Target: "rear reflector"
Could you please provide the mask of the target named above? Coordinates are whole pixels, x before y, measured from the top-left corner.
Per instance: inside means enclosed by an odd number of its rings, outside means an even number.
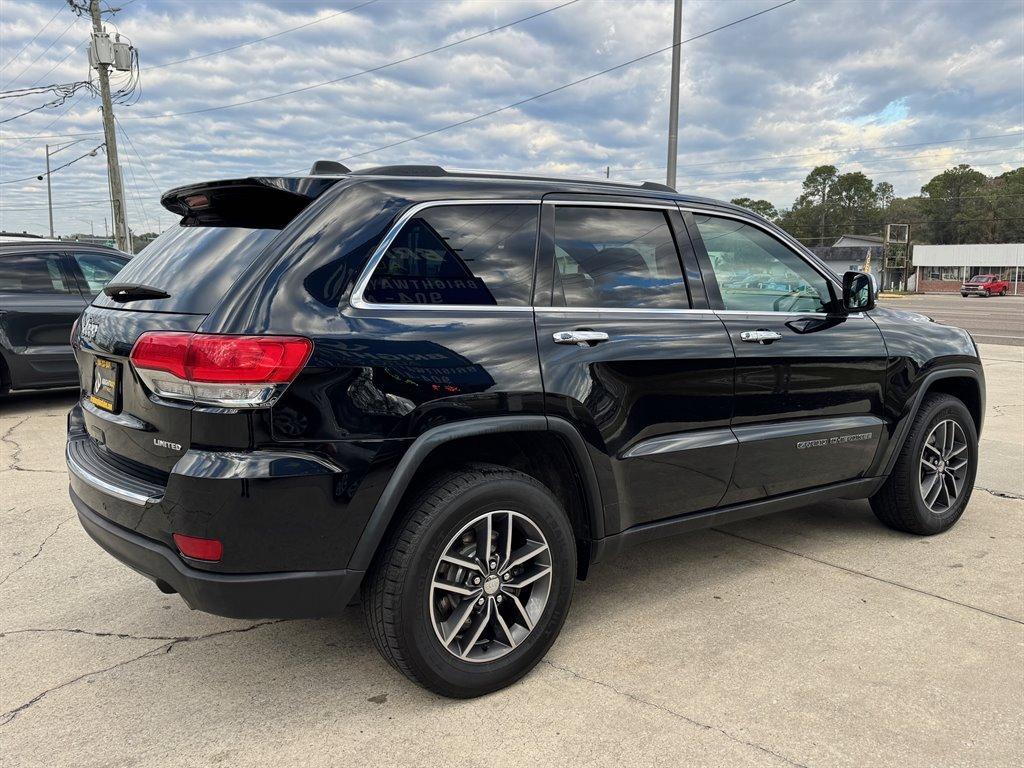
[[[214,562],[221,560],[223,552],[223,546],[221,541],[214,539],[201,538],[178,533],[173,533],[173,539],[181,554],[192,559]]]
[[[146,383],[155,393],[166,397],[233,407],[256,407],[268,404],[278,397],[304,366],[312,351],[312,341],[301,337],[271,336],[242,336],[154,331],[142,334],[136,342],[130,357],[132,364]]]

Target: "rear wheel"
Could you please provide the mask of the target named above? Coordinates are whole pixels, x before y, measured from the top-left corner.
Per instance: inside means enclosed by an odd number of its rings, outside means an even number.
[[[947,394],[933,394],[925,396],[892,472],[882,487],[870,500],[873,511],[882,522],[895,529],[921,535],[931,535],[945,531],[954,525],[963,513],[972,493],[977,467],[978,448],[976,428],[972,416],[961,400]]]
[[[381,654],[402,673],[437,693],[454,697],[473,697],[499,689],[522,677],[538,663],[559,634],[570,604],[576,570],[573,531],[562,508],[546,487],[528,475],[494,465],[476,465],[440,477],[406,508],[399,526],[394,530],[363,583],[363,606],[368,629]]]

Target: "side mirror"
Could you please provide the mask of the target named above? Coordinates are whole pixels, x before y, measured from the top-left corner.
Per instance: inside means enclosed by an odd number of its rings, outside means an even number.
[[[847,312],[861,312],[873,310],[876,305],[877,289],[873,274],[854,271],[846,271],[843,276],[843,306]]]

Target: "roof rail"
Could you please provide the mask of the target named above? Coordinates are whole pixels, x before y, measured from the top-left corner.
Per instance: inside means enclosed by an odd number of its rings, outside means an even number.
[[[351,175],[373,175],[396,176],[439,177],[453,175],[440,166],[428,165],[388,165],[365,168],[351,172]]]
[[[456,169],[450,170],[434,165],[390,165],[365,168],[350,172],[350,175],[368,175],[430,177],[464,177],[510,179],[518,179],[536,181],[571,182],[610,187],[623,187],[638,188],[646,190],[676,193],[675,189],[663,184],[647,181],[640,184],[603,180],[561,178],[524,173],[470,169]]]

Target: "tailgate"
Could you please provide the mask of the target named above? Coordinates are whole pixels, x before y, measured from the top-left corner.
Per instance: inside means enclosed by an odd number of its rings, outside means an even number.
[[[81,317],[77,335],[76,353],[83,396],[81,402],[86,430],[102,450],[119,458],[166,474],[190,446],[192,404],[155,398],[149,395],[128,361],[133,344],[143,332],[153,330],[196,331],[206,315],[115,310],[89,306]]]

